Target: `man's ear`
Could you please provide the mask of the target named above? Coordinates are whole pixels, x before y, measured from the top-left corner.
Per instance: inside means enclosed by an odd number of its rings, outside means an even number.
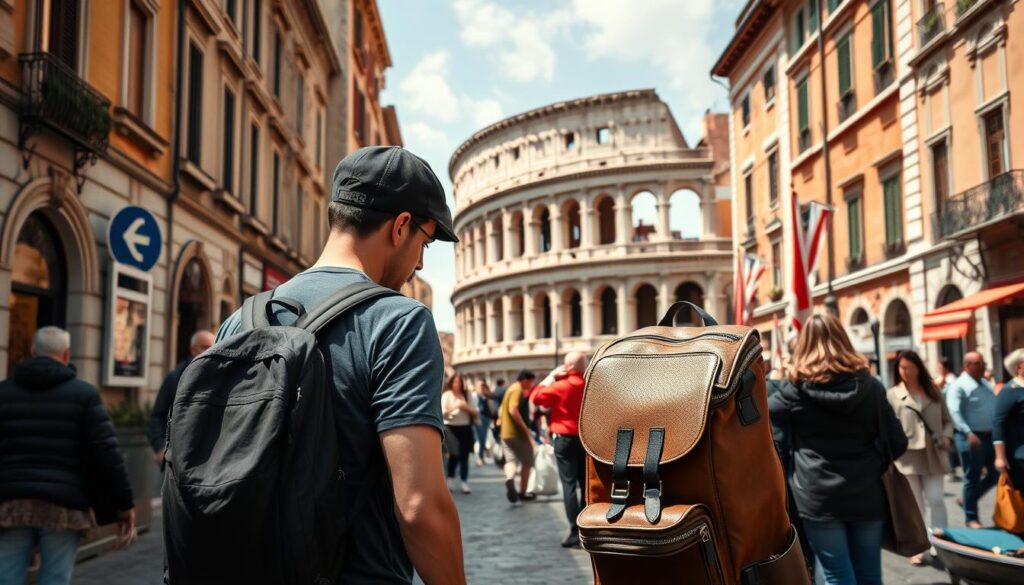
[[[394,246],[398,246],[404,237],[406,231],[412,228],[410,221],[412,215],[407,212],[402,212],[395,218],[391,224],[390,231],[390,238]]]

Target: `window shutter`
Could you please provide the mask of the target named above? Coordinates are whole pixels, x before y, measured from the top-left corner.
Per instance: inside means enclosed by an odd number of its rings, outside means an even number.
[[[49,45],[48,50],[73,71],[77,71],[78,28],[79,24],[79,0],[56,0],[51,6]]]
[[[233,184],[234,173],[233,171],[234,133],[234,95],[229,89],[225,88],[224,94],[223,115],[224,122],[222,184],[224,190],[230,193],[234,193]]]
[[[838,46],[837,51],[839,78],[839,93],[840,97],[845,96],[852,86],[851,71],[851,62],[850,47],[851,37],[848,35],[841,40]]]
[[[894,244],[903,241],[902,228],[902,204],[900,194],[899,175],[884,182],[883,187],[885,203],[886,223],[886,240],[887,244]]]
[[[818,17],[817,12],[818,0],[809,0],[807,10],[807,27],[809,31],[816,31],[818,28]]]
[[[849,254],[852,259],[860,258],[861,253],[861,215],[860,208],[862,200],[858,197],[849,200],[848,205],[848,220]]]
[[[830,15],[835,12],[836,8],[837,8],[841,1],[842,0],[828,0],[828,5],[829,13]]]
[[[886,59],[885,50],[885,20],[886,7],[884,2],[878,2],[872,9],[872,29],[873,33],[872,40],[872,63],[874,69]]]
[[[809,127],[809,110],[807,80],[803,79],[798,85],[798,128],[801,132]]]

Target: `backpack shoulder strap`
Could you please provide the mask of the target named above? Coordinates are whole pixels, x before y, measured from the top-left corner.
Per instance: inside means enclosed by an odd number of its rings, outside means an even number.
[[[372,282],[359,282],[345,287],[333,294],[311,311],[303,316],[293,325],[315,334],[336,318],[357,305],[374,298],[401,294],[395,291]]]
[[[267,304],[273,295],[273,290],[267,290],[245,300],[240,310],[241,326],[241,331],[247,331],[256,328],[269,326],[269,322],[266,315]]]

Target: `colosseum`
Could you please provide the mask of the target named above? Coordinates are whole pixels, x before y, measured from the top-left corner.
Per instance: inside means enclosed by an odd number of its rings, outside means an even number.
[[[456,283],[452,298],[457,316],[453,367],[472,381],[510,379],[522,368],[534,369],[541,377],[569,351],[580,350],[591,356],[600,345],[624,333],[655,323],[674,300],[691,300],[723,320],[729,317],[732,268],[727,115],[706,114],[703,121],[704,139],[690,148],[670,111],[653,89],[593,96],[549,105],[506,119],[478,131],[455,151],[449,165],[455,200],[455,226],[461,240],[456,249]],[[650,209],[646,222],[641,209]]]

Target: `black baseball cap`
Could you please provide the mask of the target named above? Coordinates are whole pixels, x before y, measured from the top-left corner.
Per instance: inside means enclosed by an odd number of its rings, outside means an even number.
[[[332,183],[332,201],[382,212],[396,214],[407,212],[416,217],[433,219],[437,225],[434,236],[438,241],[459,242],[454,230],[451,213],[447,205],[443,188],[439,180],[426,161],[401,147],[395,146],[368,146],[353,152],[340,161],[334,171]]]

